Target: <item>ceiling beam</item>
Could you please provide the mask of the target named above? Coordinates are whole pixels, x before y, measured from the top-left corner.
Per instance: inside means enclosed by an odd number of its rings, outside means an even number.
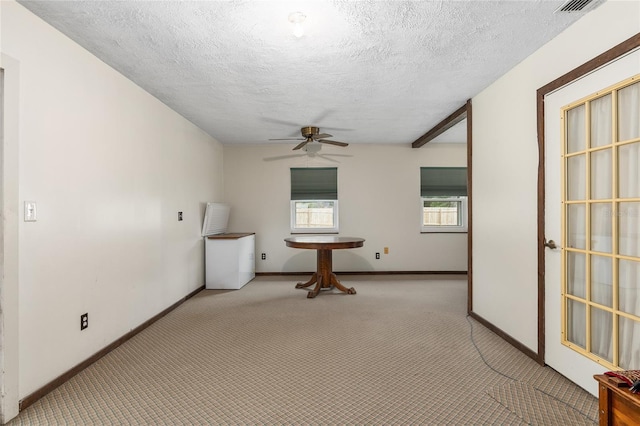
[[[431,129],[412,143],[412,148],[418,148],[424,145],[468,117],[467,116],[467,104],[465,104]]]

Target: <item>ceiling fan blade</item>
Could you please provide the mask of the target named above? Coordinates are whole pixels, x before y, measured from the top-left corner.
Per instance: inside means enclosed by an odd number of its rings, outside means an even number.
[[[277,139],[269,139],[267,140],[274,141],[283,141],[302,140],[306,140],[302,138],[279,138]]]
[[[344,147],[348,146],[348,143],[338,141],[321,139],[320,140],[316,140],[321,143],[325,143],[339,146]]]
[[[293,150],[297,150],[302,148],[303,147],[312,140],[310,139],[308,139],[299,144],[295,147],[294,146]]]
[[[288,126],[297,127],[299,123],[295,122],[292,122],[278,119],[269,117],[260,117],[263,121],[271,123],[284,125]]]
[[[330,153],[326,154],[322,154],[325,156],[336,157],[353,157],[353,155],[339,154],[335,154]]]
[[[323,124],[322,128],[331,130],[344,131],[353,131],[356,129],[350,128],[344,128],[338,127],[324,126]]]
[[[319,154],[315,154],[315,157],[318,157],[323,159],[329,161],[337,163],[339,163],[339,161],[333,159],[328,157],[325,155]]]
[[[332,135],[325,133],[322,133],[314,135],[311,137],[315,140],[331,137],[332,137]]]
[[[263,161],[273,161],[285,159],[299,157],[303,157],[307,155],[305,154],[294,154],[292,155],[287,155],[272,157],[263,158]]]

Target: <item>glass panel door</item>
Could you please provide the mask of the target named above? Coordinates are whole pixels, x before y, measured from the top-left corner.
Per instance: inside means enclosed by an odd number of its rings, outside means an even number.
[[[639,75],[565,107],[563,111],[563,148],[562,159],[563,175],[562,208],[563,237],[562,244],[562,307],[562,343],[592,359],[613,369],[640,368],[640,88]]]

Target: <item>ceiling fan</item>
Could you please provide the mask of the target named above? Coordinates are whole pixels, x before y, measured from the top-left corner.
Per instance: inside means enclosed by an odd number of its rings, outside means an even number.
[[[332,140],[325,139],[333,136],[326,133],[320,133],[319,127],[310,126],[306,126],[301,128],[301,133],[304,138],[295,138],[273,139],[268,139],[273,141],[280,140],[299,140],[303,141],[293,148],[293,150],[297,150],[302,148],[309,143],[313,141],[335,145],[339,146],[344,147],[348,146],[348,143]]]

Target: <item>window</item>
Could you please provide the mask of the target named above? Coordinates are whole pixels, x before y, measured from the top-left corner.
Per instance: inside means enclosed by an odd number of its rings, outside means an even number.
[[[452,232],[467,232],[467,178],[466,167],[423,167],[420,169],[421,175],[421,232],[441,233]]]
[[[562,206],[562,344],[611,369],[631,369],[640,366],[640,107],[640,86],[639,75],[567,106],[562,110],[563,134],[562,173],[563,179]]]
[[[338,233],[338,227],[337,169],[338,168],[291,168],[291,210],[290,217],[292,233]]]

